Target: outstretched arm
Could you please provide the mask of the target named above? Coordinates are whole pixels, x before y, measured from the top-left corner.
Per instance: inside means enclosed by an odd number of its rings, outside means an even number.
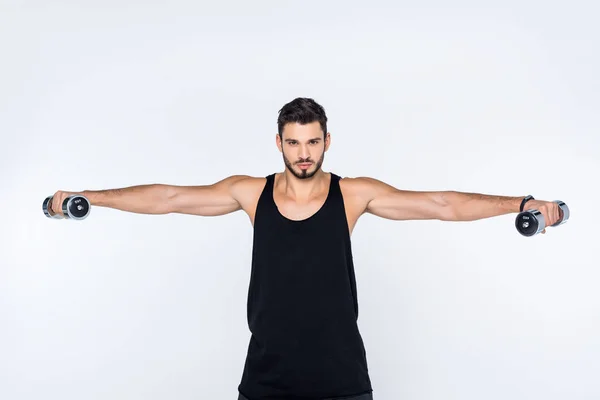
[[[192,186],[181,186],[162,184],[147,184],[114,189],[98,190],[88,190],[81,192],[71,192],[59,191],[55,193],[51,207],[54,213],[62,214],[61,204],[68,195],[80,194],[88,198],[92,205],[111,208],[129,212],[145,214],[164,214],[173,213],[190,214],[204,216],[216,216],[231,213],[242,208],[240,202],[244,202],[248,192],[235,187],[239,183],[250,177],[243,175],[233,175],[212,184]]]
[[[362,196],[365,206],[364,212],[388,219],[399,220],[435,219],[446,221],[471,221],[519,212],[521,201],[527,196],[502,196],[453,191],[414,191],[400,190],[388,184],[372,178],[356,178],[356,182],[359,187],[358,191]],[[550,225],[559,219],[559,208],[556,203],[536,200],[529,200],[526,208],[536,208],[543,213]]]

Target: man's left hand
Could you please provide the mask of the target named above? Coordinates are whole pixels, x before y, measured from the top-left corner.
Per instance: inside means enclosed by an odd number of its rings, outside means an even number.
[[[525,211],[532,209],[537,210],[541,212],[544,218],[545,222],[545,226],[548,227],[558,222],[561,217],[562,212],[558,204],[554,202],[548,201],[535,200],[531,200],[525,203],[524,210]],[[546,232],[546,228],[540,233],[545,234]]]

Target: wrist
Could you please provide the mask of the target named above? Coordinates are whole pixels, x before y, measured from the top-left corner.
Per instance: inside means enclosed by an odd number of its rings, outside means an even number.
[[[85,190],[78,193],[80,194],[86,198],[87,198],[91,205],[98,205],[98,197],[96,192],[95,191]]]
[[[522,200],[519,207],[519,212],[521,212],[525,209],[526,203],[530,201],[531,200],[535,200],[535,198],[531,195],[526,195]]]

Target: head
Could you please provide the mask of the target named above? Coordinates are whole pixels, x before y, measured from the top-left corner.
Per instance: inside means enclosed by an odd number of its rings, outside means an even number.
[[[327,117],[323,107],[310,98],[297,98],[283,106],[279,113],[278,122],[278,133],[276,139],[279,149],[282,153],[286,168],[296,177],[300,179],[310,178],[318,172],[323,164],[325,152],[329,149],[330,135],[327,131]]]

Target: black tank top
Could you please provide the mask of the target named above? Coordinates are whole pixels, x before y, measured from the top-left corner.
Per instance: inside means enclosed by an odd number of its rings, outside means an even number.
[[[255,212],[252,264],[247,305],[248,322],[251,336],[239,392],[250,400],[292,400],[342,397],[372,392],[364,344],[358,328],[358,305],[350,236],[342,195],[339,184],[340,177],[332,173],[325,204],[309,218],[299,221],[288,219],[280,213],[274,201],[273,192],[275,174],[268,175]]]

